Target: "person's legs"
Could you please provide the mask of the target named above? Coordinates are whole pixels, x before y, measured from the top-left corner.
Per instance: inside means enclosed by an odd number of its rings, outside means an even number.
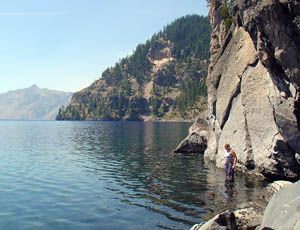
[[[230,164],[231,163],[227,162],[225,164],[225,171],[226,181],[230,180]]]
[[[226,174],[228,182],[229,181],[233,181],[234,173],[234,169],[232,168],[233,164],[230,162],[228,162],[227,165],[227,174]]]
[[[233,165],[230,161],[228,164],[228,179],[229,181],[233,181],[234,179],[234,170]]]

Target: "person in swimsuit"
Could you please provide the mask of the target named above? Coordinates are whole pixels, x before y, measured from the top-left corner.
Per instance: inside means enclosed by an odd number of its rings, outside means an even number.
[[[235,151],[231,148],[229,144],[225,144],[225,151],[224,155],[225,159],[225,169],[226,181],[234,181],[234,171],[237,161],[237,157]]]

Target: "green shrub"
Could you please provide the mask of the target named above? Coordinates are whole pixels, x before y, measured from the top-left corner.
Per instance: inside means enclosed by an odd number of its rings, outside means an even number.
[[[229,17],[230,17],[228,7],[227,5],[223,5],[221,9],[221,15],[223,19],[225,19]]]
[[[225,21],[225,25],[228,30],[231,26],[233,22],[232,18],[226,18]]]
[[[229,29],[231,26],[233,22],[232,16],[229,9],[231,5],[231,2],[227,3],[229,2],[226,1],[225,5],[222,6],[221,11],[221,15],[224,21],[226,28],[227,29]]]

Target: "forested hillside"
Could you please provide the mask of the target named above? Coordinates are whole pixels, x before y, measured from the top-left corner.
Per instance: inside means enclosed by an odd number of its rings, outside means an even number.
[[[58,120],[149,120],[160,119],[169,120],[188,119],[206,108],[206,95],[207,93],[205,81],[209,55],[210,27],[208,18],[196,15],[190,15],[178,19],[166,27],[143,44],[138,45],[132,55],[122,59],[113,67],[106,69],[102,74],[101,78],[95,82],[89,87],[73,95],[71,104],[65,108],[61,108],[57,117]]]

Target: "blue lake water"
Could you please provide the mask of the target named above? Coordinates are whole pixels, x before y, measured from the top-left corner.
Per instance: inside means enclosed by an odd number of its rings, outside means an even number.
[[[263,185],[246,179],[238,176],[233,187],[225,186],[223,171],[205,164],[201,156],[175,157],[170,154],[183,137],[187,135],[189,123],[85,122],[54,122],[0,121],[0,229],[140,229],[188,229],[194,224],[205,220],[214,214],[243,202],[258,199],[264,191]]]

